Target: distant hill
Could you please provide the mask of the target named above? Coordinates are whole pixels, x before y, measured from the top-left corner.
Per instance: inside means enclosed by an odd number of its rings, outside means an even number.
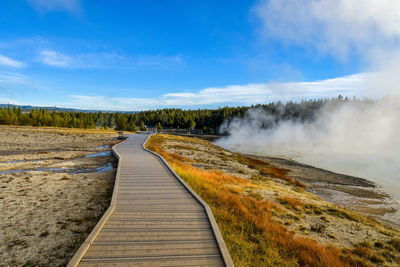
[[[12,109],[15,105],[18,109],[19,106],[23,112],[29,112],[33,109],[46,109],[50,111],[54,110],[58,112],[82,112],[86,113],[103,112],[116,113],[114,112],[125,113],[137,113],[137,111],[122,111],[102,110],[87,110],[71,108],[58,107],[54,106],[38,106],[24,105],[4,104],[0,104],[0,108],[8,107],[9,105]]]

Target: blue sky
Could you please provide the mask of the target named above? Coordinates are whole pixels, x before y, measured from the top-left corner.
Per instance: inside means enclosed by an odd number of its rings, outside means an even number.
[[[137,110],[167,107],[196,108],[232,105],[247,105],[280,100],[293,100],[344,95],[358,95],[368,74],[370,62],[363,54],[367,45],[397,44],[398,33],[383,33],[368,21],[359,20],[365,34],[356,38],[352,32],[360,32],[359,27],[344,33],[331,26],[345,27],[352,24],[351,15],[343,19],[318,17],[319,11],[330,10],[326,5],[317,7],[318,11],[306,22],[300,17],[293,16],[294,12],[308,14],[309,10],[314,10],[313,1],[274,0],[268,1],[172,1],[32,0],[6,0],[0,2],[0,102],[7,103],[72,107],[86,109]],[[305,10],[298,12],[296,5],[301,2]],[[337,34],[343,34],[343,42],[338,42]],[[321,0],[328,3],[333,1]]]

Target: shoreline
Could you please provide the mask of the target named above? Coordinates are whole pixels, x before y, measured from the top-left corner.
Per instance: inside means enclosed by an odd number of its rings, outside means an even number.
[[[270,156],[255,154],[243,153],[246,155],[257,158],[266,160],[271,163],[279,167],[289,170],[289,175],[294,178],[306,183],[306,191],[317,195],[326,201],[336,204],[353,211],[369,216],[371,216],[395,228],[400,229],[400,224],[397,218],[400,214],[400,203],[396,203],[392,196],[389,193],[382,191],[379,184],[368,179],[340,173],[335,172],[287,158]]]

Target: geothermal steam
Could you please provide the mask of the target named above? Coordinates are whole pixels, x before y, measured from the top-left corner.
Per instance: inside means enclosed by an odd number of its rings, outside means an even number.
[[[349,101],[337,106],[326,105],[319,113],[313,122],[306,123],[290,121],[275,122],[274,118],[261,109],[255,109],[249,110],[246,118],[237,118],[229,123],[224,123],[221,130],[228,132],[229,136],[219,140],[216,144],[234,151],[252,154],[287,157],[316,166],[343,173],[371,179],[382,185],[386,191],[393,195],[396,199],[400,201],[400,188],[399,184],[400,178],[400,101],[399,97],[387,97],[373,102],[358,102]],[[264,125],[270,125],[266,129]]]
[[[313,122],[305,123],[286,121],[277,123],[261,109],[250,110],[244,119],[236,119],[223,125],[223,130],[228,132],[229,136],[218,141],[219,145],[239,152],[287,156],[328,169],[372,179],[381,183],[400,200],[400,87],[400,6],[397,1],[387,0],[368,0],[364,1],[350,0],[261,0],[254,10],[261,21],[262,31],[267,38],[275,38],[287,44],[292,43],[314,49],[322,55],[332,56],[345,63],[358,58],[359,64],[364,67],[364,72],[372,75],[366,75],[364,90],[356,97],[371,97],[378,100],[372,103],[351,101],[335,106],[325,106],[318,114]],[[319,98],[317,94],[308,97]]]
[[[246,118],[236,118],[232,122],[223,124],[221,130],[228,132],[229,136],[219,141],[220,145],[239,151],[253,153],[274,154],[278,153],[295,156],[308,154],[333,153],[361,155],[370,154],[396,154],[400,149],[400,122],[399,118],[400,112],[400,102],[398,97],[386,97],[375,102],[353,101],[345,102],[339,105],[325,105],[317,116],[315,121],[306,123],[290,121],[275,122],[275,118],[268,114],[262,109],[250,109]],[[265,125],[270,125],[266,129]]]

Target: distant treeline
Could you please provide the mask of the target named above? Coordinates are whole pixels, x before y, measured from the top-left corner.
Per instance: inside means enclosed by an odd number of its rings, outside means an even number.
[[[241,117],[246,116],[246,111],[251,108],[261,108],[274,117],[277,121],[282,120],[289,120],[312,121],[317,111],[327,103],[334,104],[350,101],[358,101],[340,97],[331,99],[306,100],[308,101],[281,103],[283,102],[273,102],[269,104],[259,105],[255,105],[247,107],[227,107],[215,109],[181,110],[183,109],[165,109],[144,111],[136,113],[111,113],[95,112],[91,113],[83,112],[64,112],[50,111],[46,109],[34,109],[28,113],[22,112],[20,107],[8,107],[0,108],[0,124],[7,125],[53,126],[58,127],[81,128],[114,128],[117,130],[126,130],[135,131],[141,128],[145,125],[154,127],[157,125],[164,128],[185,129],[201,129],[205,133],[217,133],[220,126],[225,120],[230,120],[236,117]]]

